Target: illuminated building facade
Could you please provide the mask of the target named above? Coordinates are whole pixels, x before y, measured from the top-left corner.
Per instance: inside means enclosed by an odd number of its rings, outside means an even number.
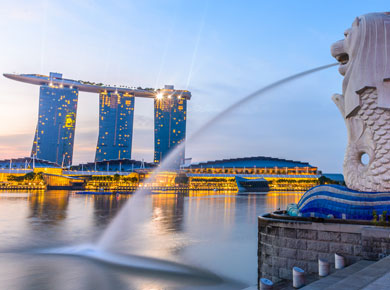
[[[319,184],[320,175],[317,168],[308,163],[290,160],[260,156],[254,157],[227,159],[205,162],[181,166],[182,171],[186,173],[190,180],[190,189],[214,188],[230,190],[236,187],[236,176],[248,179],[255,179],[264,178],[269,184],[270,190],[284,190],[303,191]]]
[[[195,163],[182,166],[182,168],[185,172],[192,173],[228,174],[254,175],[279,175],[283,176],[296,175],[318,175],[318,168],[313,166],[306,162],[295,161],[291,160],[261,156],[256,157],[248,157],[227,159]]]
[[[154,110],[155,116],[154,121],[155,127],[155,140],[154,163],[160,163],[171,151],[171,150],[184,141],[186,136],[186,125],[187,103],[187,99],[181,95],[174,95],[173,86],[165,86],[165,88],[158,93],[155,99],[154,106]],[[185,147],[183,146],[175,157],[171,164],[173,168],[179,168],[185,157]]]
[[[154,99],[155,109],[155,144],[154,163],[158,164],[174,147],[185,140],[186,126],[186,117],[187,101],[191,99],[191,93],[186,90],[174,90],[173,86],[167,86],[163,89],[158,89],[122,86],[113,86],[87,81],[67,79],[62,77],[62,74],[51,72],[49,76],[37,74],[2,74],[7,78],[22,82],[40,86],[39,118],[35,134],[31,156],[53,162],[67,167],[72,163],[78,92],[85,92],[99,94],[100,103],[99,126],[99,135],[96,148],[95,161],[116,160],[130,159],[133,133],[133,127],[134,99],[138,97]],[[176,159],[174,167],[178,168],[184,158],[184,146]]]
[[[53,162],[65,166],[72,165],[74,140],[76,120],[78,97],[78,91],[76,88],[66,87],[59,85],[57,86],[48,84],[40,86],[39,111],[39,115],[31,155],[37,158]]]
[[[99,96],[99,134],[95,157],[95,161],[99,161],[121,159],[131,159],[131,151],[133,132],[134,106],[134,96],[129,93],[115,92],[101,92]]]

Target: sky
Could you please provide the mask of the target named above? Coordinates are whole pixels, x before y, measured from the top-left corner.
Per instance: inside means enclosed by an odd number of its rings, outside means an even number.
[[[172,0],[140,1],[124,0],[104,1],[84,0],[52,1],[44,0],[25,1],[21,0],[6,1],[0,0],[0,73],[36,73],[48,75],[50,71],[63,73],[65,78],[98,82],[109,84],[160,88],[170,83],[178,89],[189,89],[193,98],[188,102],[187,136],[191,136],[199,128],[225,108],[260,88],[290,75],[319,66],[336,62],[330,55],[330,45],[341,38],[356,17],[365,13],[389,11],[388,1],[288,1]],[[341,93],[342,78],[335,66],[279,87],[236,109],[208,127],[203,133],[188,141],[185,154],[195,162],[225,158],[268,156],[307,162],[325,172],[341,172],[347,138],[344,122],[331,97],[335,93]],[[0,159],[29,156],[38,115],[39,87],[10,80],[0,75]],[[98,94],[81,92],[79,96],[73,163],[93,161],[98,133]],[[153,161],[153,100],[137,98],[135,104],[134,130],[132,159]]]

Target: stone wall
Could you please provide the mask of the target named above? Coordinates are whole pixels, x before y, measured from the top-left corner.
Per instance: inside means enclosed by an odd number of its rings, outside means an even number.
[[[292,280],[292,267],[297,266],[303,269],[309,274],[318,273],[318,258],[324,258],[334,264],[334,253],[339,253],[347,258],[347,263],[350,264],[362,259],[377,260],[390,254],[390,228],[369,225],[319,222],[307,221],[296,219],[280,219],[273,215],[266,215],[259,218],[258,253],[258,278],[267,278],[275,282],[285,279]]]

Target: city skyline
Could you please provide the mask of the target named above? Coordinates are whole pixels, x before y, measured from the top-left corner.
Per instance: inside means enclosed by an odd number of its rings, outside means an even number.
[[[310,1],[291,3],[284,1],[281,6],[268,3],[250,2],[245,7],[233,2],[209,1],[170,1],[134,2],[116,1],[108,5],[92,1],[72,2],[66,5],[58,1],[39,1],[33,5],[24,0],[6,4],[1,9],[1,23],[7,28],[2,35],[7,44],[2,49],[0,60],[4,72],[38,72],[61,71],[64,75],[112,84],[157,87],[169,84],[192,91],[193,97],[188,112],[187,136],[189,136],[206,121],[233,102],[264,85],[297,72],[334,61],[329,54],[329,45],[342,37],[340,27],[348,28],[355,16],[373,11],[386,11],[386,1],[363,2],[355,5],[333,1],[313,7]],[[340,78],[333,68],[278,89],[248,106],[242,107],[209,130],[206,135],[186,146],[187,156],[199,161],[213,160],[226,157],[265,156],[282,157],[310,162],[326,172],[341,172],[345,143],[345,129],[336,107],[330,99],[332,94],[341,92]],[[38,113],[37,90],[27,85],[16,86],[14,82],[0,77],[0,140],[0,158],[29,156]],[[74,163],[90,161],[94,159],[98,128],[99,101],[81,93],[78,102],[79,117],[77,125],[81,129],[76,134]],[[135,105],[133,158],[153,161],[153,105],[143,99]]]
[[[55,163],[63,167],[72,166],[74,139],[76,131],[77,109],[79,91],[97,93],[99,97],[99,131],[94,162],[131,159],[133,135],[134,111],[135,98],[154,98],[154,130],[155,136],[154,163],[160,163],[176,146],[185,141],[187,101],[191,98],[191,93],[186,90],[175,90],[173,85],[165,85],[163,89],[159,89],[123,86],[109,85],[87,81],[64,78],[62,73],[52,72],[47,76],[40,74],[4,74],[8,79],[40,86],[38,122],[35,132],[31,157]],[[183,145],[173,165],[178,169],[185,159],[185,149]]]

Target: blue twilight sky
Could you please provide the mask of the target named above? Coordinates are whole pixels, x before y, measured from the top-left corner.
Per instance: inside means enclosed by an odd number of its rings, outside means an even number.
[[[194,96],[188,105],[187,132],[189,136],[205,122],[232,103],[264,85],[295,73],[334,62],[328,49],[333,42],[343,37],[343,31],[350,26],[357,15],[390,10],[389,1],[230,1],[224,0],[104,1],[82,0],[54,1],[0,0],[0,64],[1,72],[34,73],[47,74],[51,71],[62,72],[66,78],[81,79],[110,84],[149,87],[161,87],[165,84],[174,84],[177,89],[189,89]],[[335,67],[300,79],[266,94],[249,104],[241,107],[211,127],[201,136],[188,143],[186,155],[196,161],[224,158],[262,155],[307,161],[327,172],[341,172],[347,136],[343,121],[331,99],[332,93],[340,93],[342,78]],[[9,80],[0,76],[0,158],[29,156],[38,114],[38,87]],[[98,131],[98,94],[80,93],[76,130],[74,162],[93,161]],[[136,99],[133,147],[133,159],[153,160],[153,101],[148,99]]]

